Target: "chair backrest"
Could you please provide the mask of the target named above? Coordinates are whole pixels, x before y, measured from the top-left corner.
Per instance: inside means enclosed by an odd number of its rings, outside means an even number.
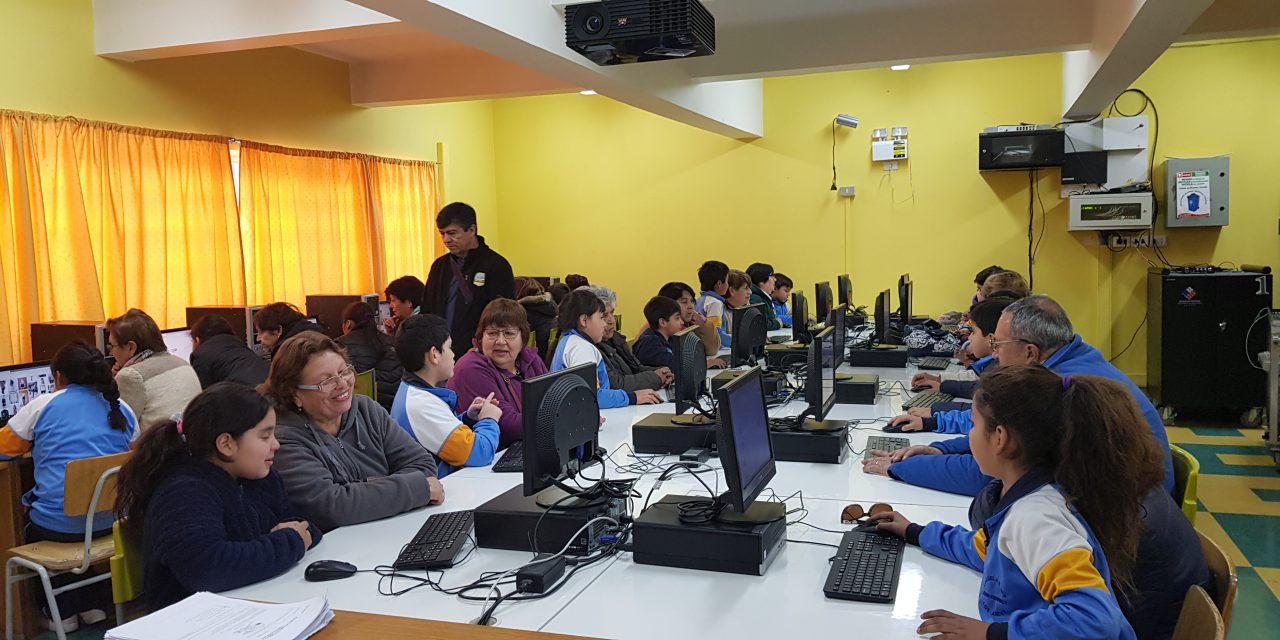
[[[1204,589],[1197,585],[1192,585],[1187,594],[1172,636],[1173,640],[1222,640],[1225,635],[1225,626],[1216,606]]]
[[[1194,526],[1196,518],[1198,486],[1199,462],[1194,456],[1185,450],[1175,445],[1170,446],[1175,478],[1175,484],[1174,499],[1188,519]]]
[[[124,464],[133,455],[131,451],[121,453],[69,461],[65,469],[64,492],[64,513],[69,516],[82,516],[91,512],[91,502],[96,488],[103,474]],[[96,511],[108,510],[114,504],[116,496],[116,484],[113,472],[103,483]]]
[[[371,369],[366,371],[357,373],[353,389],[354,393],[376,399],[376,369]]]
[[[1214,601],[1221,615],[1224,629],[1229,627],[1238,586],[1238,579],[1235,566],[1230,559],[1220,547],[1203,533],[1197,530],[1203,553],[1215,583]]]
[[[122,526],[127,518],[122,518],[113,524],[114,555],[110,559],[111,580],[114,604],[123,604],[131,601],[142,595],[144,582],[144,566],[142,554],[137,542]]]

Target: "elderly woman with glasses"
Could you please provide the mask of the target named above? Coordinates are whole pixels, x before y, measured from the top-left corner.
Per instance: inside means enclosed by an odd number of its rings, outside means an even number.
[[[549,373],[536,348],[527,346],[530,330],[525,309],[520,303],[510,299],[498,298],[489,303],[481,313],[473,348],[457,361],[453,375],[447,386],[457,393],[459,406],[468,406],[476,398],[487,398],[492,394],[501,408],[499,448],[505,448],[514,442],[522,440],[521,384],[524,380]]]
[[[297,512],[326,531],[341,526],[385,518],[420,507],[443,503],[444,493],[433,456],[407,434],[374,399],[353,394],[355,372],[341,344],[317,332],[304,332],[283,342],[276,351],[263,392],[276,405],[279,448],[275,455],[275,466],[282,476],[289,499]]]

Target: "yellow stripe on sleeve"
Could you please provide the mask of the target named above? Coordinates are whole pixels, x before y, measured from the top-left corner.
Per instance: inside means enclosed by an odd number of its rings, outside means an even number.
[[[0,455],[12,457],[19,457],[24,455],[30,451],[31,447],[31,443],[19,437],[8,427],[0,428]]]
[[[1046,602],[1054,602],[1058,595],[1067,591],[1084,588],[1093,588],[1108,591],[1105,582],[1092,563],[1092,553],[1090,549],[1077,547],[1065,551],[1057,555],[1042,568],[1037,580],[1037,588]]]
[[[973,538],[973,543],[976,551],[980,558],[985,562],[987,551],[987,539],[984,528],[979,528]]]
[[[440,459],[453,466],[463,466],[469,457],[472,449],[475,437],[474,431],[464,425],[461,425],[451,433],[442,446],[438,454]]]

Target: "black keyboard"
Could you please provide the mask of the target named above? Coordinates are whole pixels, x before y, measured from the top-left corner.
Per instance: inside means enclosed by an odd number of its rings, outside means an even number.
[[[905,541],[895,536],[871,532],[851,531],[843,535],[839,548],[824,582],[823,592],[828,598],[884,603],[892,603],[895,598]]]
[[[468,510],[448,513],[435,514],[430,516],[413,539],[403,549],[393,565],[396,570],[443,568],[452,567],[456,557],[466,543],[473,526],[473,511]]]
[[[943,357],[925,357],[917,364],[917,368],[923,370],[944,370],[949,368],[952,363],[951,359]]]
[[[945,402],[950,402],[955,399],[951,394],[947,394],[938,392],[921,392],[913,396],[902,404],[902,408],[906,409],[914,407],[929,407],[935,404]]]
[[[498,461],[492,466],[492,471],[501,473],[510,472],[522,472],[524,467],[523,456],[523,441],[516,441],[509,446]]]
[[[864,459],[869,459],[873,456],[871,450],[879,450],[889,453],[912,446],[910,440],[906,438],[900,437],[880,436],[874,435],[868,437],[866,448],[864,454]]]

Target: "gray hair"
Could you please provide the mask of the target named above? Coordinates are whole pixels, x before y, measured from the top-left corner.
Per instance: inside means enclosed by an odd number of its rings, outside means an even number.
[[[607,306],[611,305],[616,307],[616,293],[612,290],[608,288],[596,285],[585,285],[576,290],[584,290],[594,295],[598,298]]]
[[[1056,302],[1046,295],[1033,295],[1019,300],[1009,305],[1002,313],[1010,316],[1011,338],[1028,342],[1039,347],[1043,353],[1050,354],[1067,345],[1074,339],[1075,334],[1074,329],[1064,309]]]

